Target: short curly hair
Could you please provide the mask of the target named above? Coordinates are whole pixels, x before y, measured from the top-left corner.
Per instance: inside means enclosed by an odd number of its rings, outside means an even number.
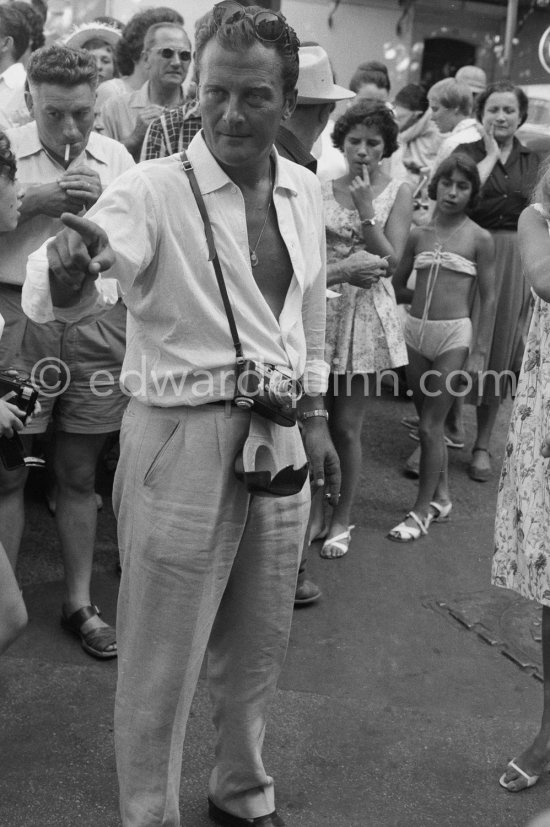
[[[300,42],[293,28],[287,24],[286,33],[276,41],[270,42],[257,39],[253,23],[253,14],[267,10],[254,4],[245,8],[247,13],[243,17],[219,27],[215,22],[211,11],[198,21],[195,31],[195,62],[200,72],[200,62],[203,51],[210,40],[215,39],[224,49],[235,51],[249,48],[258,43],[277,52],[282,61],[282,69],[283,91],[285,95],[296,87],[299,72],[298,53]],[[279,15],[285,21],[284,15]]]
[[[16,158],[11,148],[10,142],[6,134],[2,131],[0,131],[0,176],[5,176],[11,181],[15,181],[17,168]]]
[[[485,90],[478,95],[475,102],[475,108],[476,116],[480,122],[482,121],[486,104],[489,97],[493,94],[510,92],[514,94],[518,103],[520,122],[520,126],[527,120],[529,105],[529,100],[522,88],[507,80],[501,80],[488,86]]]
[[[462,152],[455,152],[442,161],[436,169],[429,183],[427,192],[430,199],[435,201],[437,196],[437,188],[441,178],[448,178],[456,171],[462,173],[466,179],[470,182],[472,189],[470,198],[467,207],[468,211],[476,205],[481,187],[480,177],[477,165],[471,157]]]
[[[37,50],[31,56],[27,69],[27,78],[30,88],[43,84],[54,84],[64,87],[71,87],[81,84],[87,84],[95,90],[98,84],[98,75],[95,57],[89,52],[82,49],[72,49],[60,44],[53,44]]]
[[[127,76],[131,75],[143,51],[144,38],[149,28],[153,25],[164,22],[176,23],[183,26],[185,20],[176,10],[166,7],[158,7],[135,14],[128,22],[124,28],[121,37],[116,46],[115,58],[121,76]]]
[[[337,120],[332,135],[332,140],[335,147],[343,151],[344,142],[347,135],[355,126],[362,125],[374,129],[380,133],[384,143],[384,150],[383,157],[390,157],[398,147],[398,125],[390,108],[383,103],[368,101],[360,101],[344,112]]]

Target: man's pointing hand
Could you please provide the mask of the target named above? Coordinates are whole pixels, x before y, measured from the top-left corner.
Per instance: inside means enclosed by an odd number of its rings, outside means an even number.
[[[65,226],[49,243],[47,248],[48,262],[52,279],[52,297],[54,304],[62,306],[67,303],[67,292],[80,293],[87,285],[91,285],[100,273],[109,269],[115,263],[115,255],[109,244],[107,235],[103,229],[90,220],[68,213],[62,213],[61,219]]]

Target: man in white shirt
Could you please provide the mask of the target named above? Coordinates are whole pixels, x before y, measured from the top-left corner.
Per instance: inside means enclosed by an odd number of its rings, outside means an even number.
[[[18,179],[24,191],[18,227],[11,233],[0,234],[0,305],[7,324],[0,346],[0,368],[19,367],[27,370],[42,387],[41,411],[24,431],[28,443],[32,434],[44,433],[52,420],[56,434],[53,461],[58,489],[56,517],[65,572],[65,591],[62,615],[64,625],[78,636],[86,652],[99,658],[116,657],[115,632],[100,617],[90,598],[90,582],[96,527],[95,468],[107,434],[118,430],[127,400],[117,384],[125,348],[125,308],[114,290],[113,303],[73,325],[55,321],[43,326],[30,322],[21,309],[21,293],[28,255],[62,226],[59,216],[63,213],[79,214],[93,204],[109,183],[135,164],[128,153],[119,143],[92,132],[97,72],[94,56],[57,45],[34,51],[28,66],[30,91],[28,102],[36,121],[7,131],[18,164]],[[24,524],[25,470],[5,471],[0,469],[0,537],[15,568]]]
[[[253,457],[265,485],[276,468],[303,466],[305,455],[297,426],[285,427],[234,403],[236,352],[200,213],[178,156],[143,163],[119,179],[84,219],[66,217],[68,227],[28,262],[38,280],[50,280],[54,313],[84,313],[99,300],[93,280],[102,269],[118,279],[128,308],[128,343],[122,382],[133,395],[124,419],[114,494],[123,562],[117,621],[120,669],[114,720],[123,827],[178,826],[182,747],[188,713],[205,651],[216,733],[215,765],[209,782],[209,815],[220,825],[284,825],[275,808],[273,779],[265,772],[261,755],[267,712],[274,695],[289,636],[298,565],[307,522],[310,495],[307,484],[290,497],[251,496]],[[338,460],[329,436],[322,399],[328,376],[324,355],[325,301],[325,238],[320,184],[311,172],[278,156],[272,145],[279,125],[295,108],[299,42],[282,17],[264,9],[217,5],[197,31],[196,49],[203,129],[187,150],[204,200],[244,356],[303,378],[307,393],[300,402],[304,442],[315,486],[327,485],[327,496],[334,503],[339,493]]]
[[[105,134],[123,143],[136,160],[138,161],[148,125],[162,114],[163,110],[177,107],[184,102],[184,93],[182,85],[187,75],[191,60],[191,43],[183,27],[173,23],[159,23],[150,27],[144,40],[145,67],[148,73],[149,80],[139,89],[128,94],[110,97],[105,103],[101,113]]]
[[[29,122],[30,116],[25,101],[24,92],[26,73],[20,59],[29,46],[30,33],[22,13],[8,4],[2,4],[0,8],[0,128],[4,129]]]

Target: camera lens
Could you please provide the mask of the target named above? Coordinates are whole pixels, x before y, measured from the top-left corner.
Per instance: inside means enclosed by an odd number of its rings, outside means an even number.
[[[300,383],[295,380],[282,376],[280,374],[271,378],[268,390],[270,400],[274,403],[283,406],[293,405],[301,398],[302,392]]]

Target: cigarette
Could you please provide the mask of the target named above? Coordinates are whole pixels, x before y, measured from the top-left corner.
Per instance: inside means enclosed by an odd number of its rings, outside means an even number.
[[[64,160],[66,164],[69,160],[70,152],[70,145],[68,142],[65,147],[65,151]]]

